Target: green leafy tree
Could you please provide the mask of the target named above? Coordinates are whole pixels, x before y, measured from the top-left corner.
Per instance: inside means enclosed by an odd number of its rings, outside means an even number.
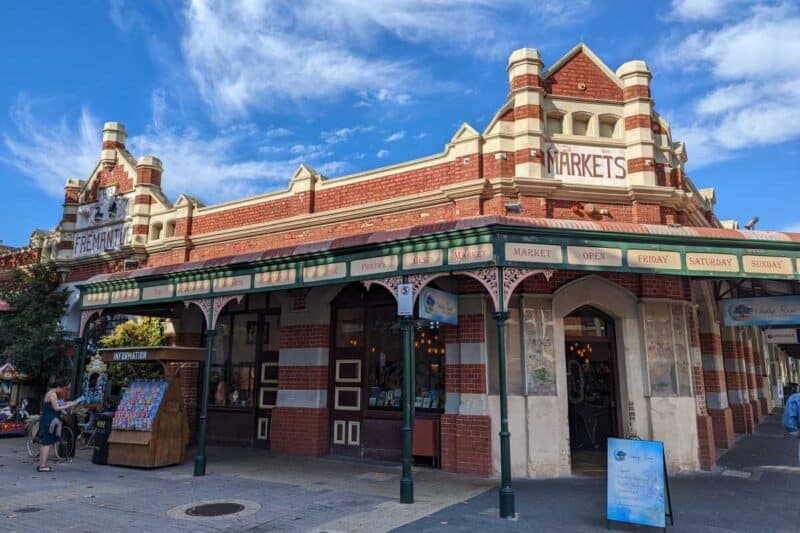
[[[139,321],[129,320],[117,326],[112,333],[100,339],[99,343],[101,347],[107,348],[116,347],[148,347],[165,345],[165,340],[161,320],[153,317],[143,317]],[[140,363],[123,362],[119,363],[109,363],[108,368],[109,375],[115,386],[123,386],[131,381],[139,379],[156,379],[163,376],[163,368],[159,362],[146,362]]]
[[[0,353],[4,353],[31,380],[31,384],[42,394],[51,377],[67,376],[70,365],[68,356],[69,334],[62,329],[60,320],[66,308],[68,293],[59,289],[61,278],[53,265],[36,263],[12,271],[9,280],[0,285],[0,298],[6,301],[11,309],[0,316]]]

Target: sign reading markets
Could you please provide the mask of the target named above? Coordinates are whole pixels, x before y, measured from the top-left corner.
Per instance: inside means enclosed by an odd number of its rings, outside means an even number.
[[[467,239],[463,232],[453,232],[419,249],[412,248],[401,240],[395,241],[396,253],[387,254],[385,248],[375,247],[359,253],[326,253],[325,258],[294,256],[272,259],[267,267],[245,262],[230,266],[225,273],[218,268],[197,268],[156,276],[134,276],[130,279],[90,282],[83,286],[82,306],[86,307],[119,306],[139,302],[163,301],[228,293],[299,287],[325,283],[351,281],[427,272],[449,272],[487,266],[609,271],[731,278],[800,279],[800,243],[797,251],[753,248],[754,243],[746,242],[747,247],[735,248],[736,242],[726,242],[724,246],[711,247],[701,238],[696,246],[668,244],[606,240],[609,236],[603,234],[603,240],[564,238],[559,239],[511,234],[495,230],[473,243],[461,244]]]

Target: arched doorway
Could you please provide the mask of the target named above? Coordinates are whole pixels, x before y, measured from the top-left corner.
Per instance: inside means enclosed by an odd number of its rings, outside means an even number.
[[[621,422],[618,410],[619,402],[619,381],[617,369],[614,320],[606,314],[591,306],[582,306],[564,318],[565,347],[567,374],[569,437],[573,472],[584,473],[601,473],[604,469],[607,438],[622,435]]]

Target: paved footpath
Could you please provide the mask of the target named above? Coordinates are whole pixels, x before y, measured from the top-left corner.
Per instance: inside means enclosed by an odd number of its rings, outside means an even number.
[[[721,457],[715,472],[672,476],[670,482],[676,524],[667,531],[684,532],[800,532],[800,468],[798,464],[798,440],[784,437],[779,418],[773,415],[759,425],[754,434],[739,438],[735,446]],[[606,478],[572,478],[558,480],[514,482],[518,518],[514,520],[498,520],[498,490],[491,490],[464,503],[450,507],[398,529],[403,532],[522,531],[607,531],[605,518]],[[632,530],[636,528],[621,526],[617,530]]]
[[[79,532],[154,531],[310,531],[314,532],[447,531],[605,531],[605,480],[601,478],[577,478],[543,481],[514,481],[519,519],[511,521],[498,519],[496,480],[475,479],[422,468],[415,470],[416,504],[407,506],[397,503],[400,469],[394,465],[327,459],[292,458],[250,449],[212,448],[207,477],[192,477],[190,460],[183,466],[149,470],[92,465],[85,450],[70,464],[59,464],[54,474],[37,474],[32,460],[24,452],[24,439],[0,439],[0,531],[75,531]],[[743,437],[720,459],[720,467],[713,473],[673,476],[671,483],[676,524],[672,531],[800,531],[800,469],[797,464],[797,441],[784,438],[776,417],[769,417],[751,436]],[[179,507],[211,500],[238,501],[246,506],[245,512],[234,517],[190,520]]]

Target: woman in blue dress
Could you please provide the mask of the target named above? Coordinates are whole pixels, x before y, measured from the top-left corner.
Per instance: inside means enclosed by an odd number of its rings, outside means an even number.
[[[40,437],[42,445],[39,458],[39,463],[37,469],[38,472],[54,472],[53,468],[47,465],[47,461],[51,446],[58,442],[60,435],[60,431],[52,431],[59,425],[52,422],[58,418],[58,414],[76,404],[75,401],[59,404],[59,396],[64,397],[67,393],[66,384],[62,381],[57,381],[49,391],[44,396],[42,412],[39,424]]]

